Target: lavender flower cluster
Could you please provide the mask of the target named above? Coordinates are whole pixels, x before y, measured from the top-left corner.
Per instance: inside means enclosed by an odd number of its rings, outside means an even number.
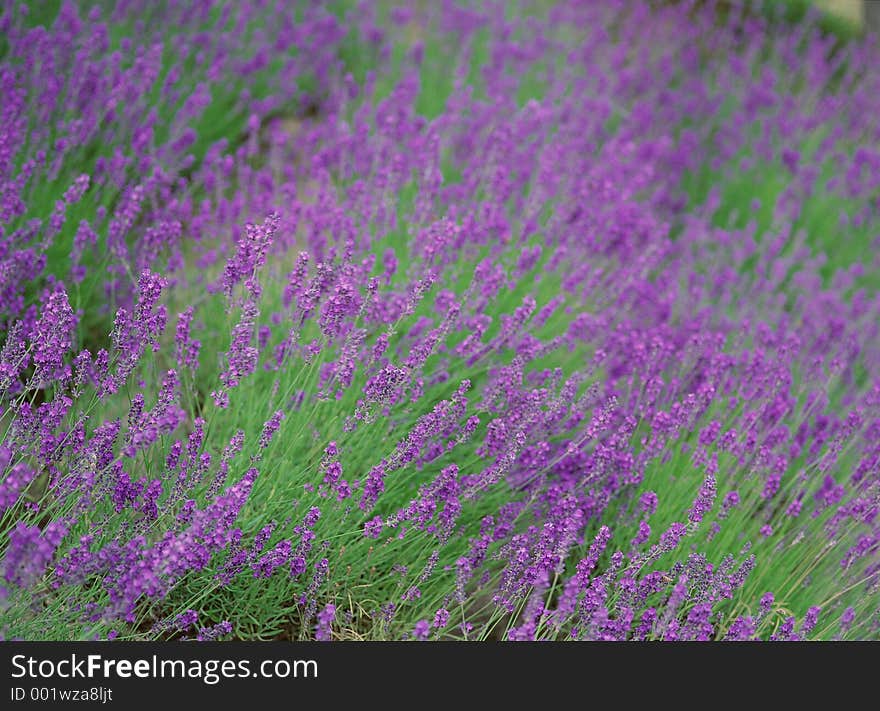
[[[344,16],[318,4],[283,2],[117,2],[109,15],[66,0],[55,18],[39,22],[21,5],[0,15],[0,524],[0,633],[6,638],[156,638],[716,640],[876,638],[880,632],[880,123],[879,49],[868,41],[839,45],[809,21],[786,29],[743,4],[595,2],[465,4],[444,0],[416,10],[362,1]]]

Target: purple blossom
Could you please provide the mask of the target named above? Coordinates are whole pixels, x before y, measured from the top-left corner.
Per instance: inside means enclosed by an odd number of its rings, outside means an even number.
[[[714,504],[716,493],[716,482],[714,476],[708,475],[705,480],[699,491],[698,495],[688,513],[688,520],[692,523],[698,523],[702,521],[705,514],[709,512]]]
[[[428,639],[430,632],[430,623],[426,620],[419,620],[415,625],[412,632],[414,640],[423,641]]]
[[[42,532],[37,526],[29,526],[20,520],[9,534],[9,545],[3,560],[3,576],[6,583],[26,589],[43,576],[49,563],[53,560],[56,550],[67,533],[67,528],[61,523],[52,521]]]
[[[201,344],[199,340],[191,338],[191,327],[194,310],[193,307],[189,307],[179,314],[177,323],[175,340],[176,346],[176,359],[180,368],[195,371],[198,367]]]
[[[660,537],[660,546],[665,551],[671,551],[678,547],[681,540],[687,533],[687,529],[685,525],[676,521],[668,527]]]
[[[72,343],[76,322],[74,314],[69,304],[67,295],[61,288],[49,294],[31,338],[33,352],[32,359],[35,366],[34,379],[41,383],[54,380],[64,374],[64,359]]]
[[[383,521],[380,515],[368,520],[364,525],[364,536],[368,538],[375,539],[379,538],[381,536],[383,528]]]
[[[232,633],[233,625],[228,621],[223,621],[210,627],[205,627],[199,628],[197,639],[199,641],[215,641]]]
[[[264,449],[268,447],[274,434],[277,432],[280,427],[281,423],[285,416],[283,411],[276,411],[269,420],[265,422],[260,439],[260,449]]]
[[[336,609],[335,605],[329,603],[318,613],[317,620],[317,624],[314,638],[318,641],[330,641],[332,632],[331,627],[336,615]]]
[[[175,617],[174,622],[174,626],[181,631],[186,631],[198,623],[198,612],[189,608]]]
[[[642,494],[639,500],[639,509],[648,515],[652,515],[656,512],[658,504],[658,498],[656,493],[652,491],[649,491]]]

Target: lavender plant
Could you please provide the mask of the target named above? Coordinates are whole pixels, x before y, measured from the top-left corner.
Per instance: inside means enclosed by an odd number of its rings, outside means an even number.
[[[46,639],[780,640],[877,638],[880,575],[880,308],[876,251],[880,179],[878,77],[865,71],[879,51],[869,40],[837,44],[810,18],[792,27],[736,3],[430,3],[423,6],[119,2],[109,13],[65,2],[54,17],[35,18],[21,5],[2,14],[0,173],[0,428],[0,629],[5,638]]]

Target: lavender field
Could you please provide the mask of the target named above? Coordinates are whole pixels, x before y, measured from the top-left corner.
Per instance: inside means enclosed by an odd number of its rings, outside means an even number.
[[[880,639],[880,43],[876,38],[834,34],[823,17],[781,2],[481,1],[130,0],[34,2],[0,7],[0,636],[6,640],[857,640]]]

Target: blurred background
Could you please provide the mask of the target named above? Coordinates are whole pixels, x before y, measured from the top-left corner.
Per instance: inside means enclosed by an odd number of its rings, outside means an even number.
[[[870,32],[877,32],[880,28],[880,0],[816,0],[816,4],[824,10],[841,19],[852,24],[857,28],[863,28]]]

